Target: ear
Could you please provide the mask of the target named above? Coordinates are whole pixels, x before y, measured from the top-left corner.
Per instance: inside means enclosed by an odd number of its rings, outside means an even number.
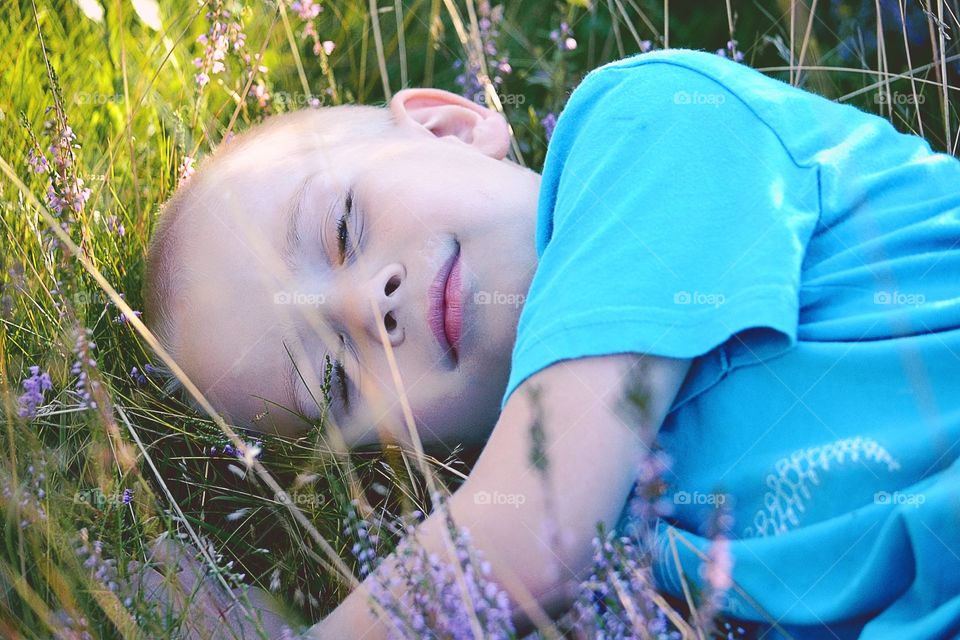
[[[508,124],[502,115],[456,94],[443,90],[427,88],[412,88],[399,91],[391,100],[389,106],[400,126],[410,127],[439,138],[451,138],[472,146],[486,155],[498,159],[504,159],[510,146],[510,134]]]

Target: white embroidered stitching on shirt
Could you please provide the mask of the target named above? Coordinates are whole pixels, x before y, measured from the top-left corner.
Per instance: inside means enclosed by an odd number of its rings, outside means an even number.
[[[765,483],[771,490],[764,494],[764,507],[757,511],[753,521],[755,526],[744,528],[741,535],[745,537],[779,535],[800,524],[798,514],[806,511],[804,501],[809,501],[811,496],[807,481],[819,486],[820,480],[816,470],[828,471],[831,463],[844,464],[849,453],[849,462],[858,462],[862,456],[864,461],[872,461],[886,464],[888,471],[892,472],[900,469],[900,464],[885,448],[872,438],[857,436],[818,446],[796,450],[787,457],[779,459],[774,465],[775,472],[766,476]]]

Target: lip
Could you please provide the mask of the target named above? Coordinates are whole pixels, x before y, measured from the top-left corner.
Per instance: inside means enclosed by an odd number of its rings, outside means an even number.
[[[463,304],[463,295],[460,274],[460,246],[458,241],[453,253],[446,259],[431,283],[428,292],[428,323],[434,336],[444,351],[452,351],[455,360],[457,356],[462,326]]]

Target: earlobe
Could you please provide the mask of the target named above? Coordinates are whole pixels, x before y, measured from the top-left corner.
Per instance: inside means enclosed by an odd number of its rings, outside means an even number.
[[[475,148],[486,155],[501,160],[506,156],[510,143],[510,132],[506,121],[502,115],[448,91],[426,88],[412,88],[399,91],[391,100],[389,106],[399,125],[439,138],[452,138]]]

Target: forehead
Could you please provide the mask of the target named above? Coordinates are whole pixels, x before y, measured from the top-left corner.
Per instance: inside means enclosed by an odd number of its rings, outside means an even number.
[[[195,197],[190,217],[178,231],[178,259],[186,275],[179,296],[182,305],[174,314],[178,326],[175,339],[178,362],[201,389],[233,411],[251,415],[263,410],[263,403],[247,397],[254,393],[286,406],[294,406],[282,374],[289,361],[282,346],[291,334],[272,297],[290,277],[278,254],[283,241],[287,217],[284,213],[297,189],[309,173],[309,166],[271,146],[263,152],[268,162],[258,162],[251,147],[228,158],[229,162],[212,168],[219,170]]]
[[[187,218],[178,233],[178,257],[187,276],[179,296],[183,306],[174,315],[178,326],[175,340],[178,362],[206,395],[235,411],[252,415],[264,409],[263,401],[248,397],[253,393],[290,408],[296,405],[287,383],[291,357],[299,361],[296,321],[274,302],[274,295],[291,284],[291,272],[280,256],[288,235],[291,209],[308,181],[311,200],[321,208],[350,183],[356,171],[366,168],[352,160],[358,156],[325,139],[309,138],[300,123],[294,127],[284,127],[254,138],[217,159],[196,189]],[[394,152],[397,147],[386,141],[372,141],[366,157]]]

